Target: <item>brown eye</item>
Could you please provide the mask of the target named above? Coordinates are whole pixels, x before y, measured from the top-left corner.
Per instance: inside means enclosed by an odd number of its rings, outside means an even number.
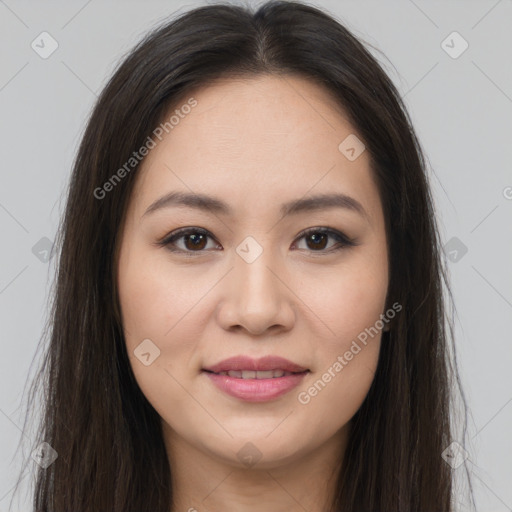
[[[313,252],[319,252],[326,253],[357,245],[354,241],[350,239],[342,233],[332,229],[322,228],[312,228],[302,233],[298,240],[305,239],[306,243],[306,250]],[[330,238],[335,242],[328,246]]]
[[[206,235],[202,234],[193,234],[189,235],[183,235],[184,243],[186,248],[191,250],[200,249],[204,249],[206,242]]]
[[[204,252],[207,247],[209,238],[214,239],[207,231],[199,228],[184,228],[179,230],[178,230],[165,238],[158,244],[166,247],[169,250],[173,252],[180,252],[189,255],[192,253],[199,253]],[[180,246],[179,242],[182,242]]]
[[[307,236],[306,239],[309,242],[311,242],[310,248],[316,250],[320,249],[324,249],[326,245],[328,237],[325,233],[314,233],[312,234]]]

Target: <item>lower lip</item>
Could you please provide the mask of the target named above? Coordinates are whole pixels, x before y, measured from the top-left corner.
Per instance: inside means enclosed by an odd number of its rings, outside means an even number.
[[[242,379],[203,371],[216,386],[222,391],[229,395],[248,402],[265,402],[279,397],[297,387],[308,372],[296,373],[291,375],[280,377],[265,379]]]

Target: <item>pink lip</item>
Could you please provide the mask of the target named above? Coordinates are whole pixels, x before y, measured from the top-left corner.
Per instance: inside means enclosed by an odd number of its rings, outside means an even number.
[[[305,375],[310,371],[286,359],[276,356],[266,356],[257,360],[246,356],[239,355],[222,361],[214,365],[203,369],[203,373],[222,391],[231,396],[250,402],[262,402],[274,399],[288,392],[300,384]],[[245,379],[223,375],[218,375],[218,373],[233,370],[265,371],[274,370],[281,370],[294,373],[291,375],[265,379]]]
[[[258,359],[254,359],[247,356],[239,355],[222,361],[212,366],[206,367],[203,369],[208,371],[218,373],[223,371],[238,370],[266,371],[271,370],[281,370],[289,372],[303,372],[308,370],[284,358],[277,356],[266,356]]]
[[[288,392],[297,386],[308,372],[298,373],[286,376],[266,379],[244,379],[203,371],[218,388],[231,396],[250,402],[265,402],[276,398]]]

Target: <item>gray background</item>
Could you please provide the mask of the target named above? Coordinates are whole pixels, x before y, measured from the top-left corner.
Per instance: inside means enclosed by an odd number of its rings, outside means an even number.
[[[413,122],[430,162],[431,180],[444,243],[449,243],[451,281],[457,310],[456,342],[461,373],[470,408],[470,460],[478,512],[512,512],[512,348],[510,332],[512,328],[512,170],[511,166],[512,104],[512,0],[446,1],[350,1],[318,0],[313,3],[337,16],[358,36],[381,50],[385,56],[372,50],[405,97]],[[47,2],[0,0],[0,43],[2,48],[0,73],[1,149],[0,225],[2,243],[0,273],[0,512],[7,512],[20,464],[19,440],[30,443],[30,432],[22,433],[22,395],[28,375],[32,375],[39,360],[36,349],[45,319],[54,259],[44,262],[46,244],[53,241],[64,202],[64,191],[85,121],[97,96],[119,59],[153,26],[166,17],[205,2],[161,1],[123,1]],[[44,60],[30,45],[45,30],[59,43],[56,51]],[[458,58],[452,58],[441,44],[455,30],[470,44]],[[462,40],[450,37],[445,44],[452,53],[462,50]],[[13,510],[31,510],[27,501],[15,500]]]

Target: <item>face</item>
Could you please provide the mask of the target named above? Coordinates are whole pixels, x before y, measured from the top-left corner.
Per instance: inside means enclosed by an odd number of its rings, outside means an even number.
[[[381,334],[367,335],[382,325],[388,282],[388,265],[384,218],[378,190],[371,173],[369,153],[353,142],[356,132],[328,92],[304,78],[263,76],[257,78],[223,80],[195,91],[175,107],[182,114],[155,144],[141,165],[122,230],[117,279],[124,332],[133,373],[143,393],[161,417],[167,444],[192,447],[195,451],[236,466],[247,464],[249,454],[263,467],[273,467],[308,456],[325,443],[346,434],[350,420],[361,405],[371,385],[378,360]],[[178,200],[193,194],[215,199],[210,203],[196,199]],[[197,102],[193,108],[181,108],[191,97]],[[319,196],[330,197],[330,201],[321,203]]]

